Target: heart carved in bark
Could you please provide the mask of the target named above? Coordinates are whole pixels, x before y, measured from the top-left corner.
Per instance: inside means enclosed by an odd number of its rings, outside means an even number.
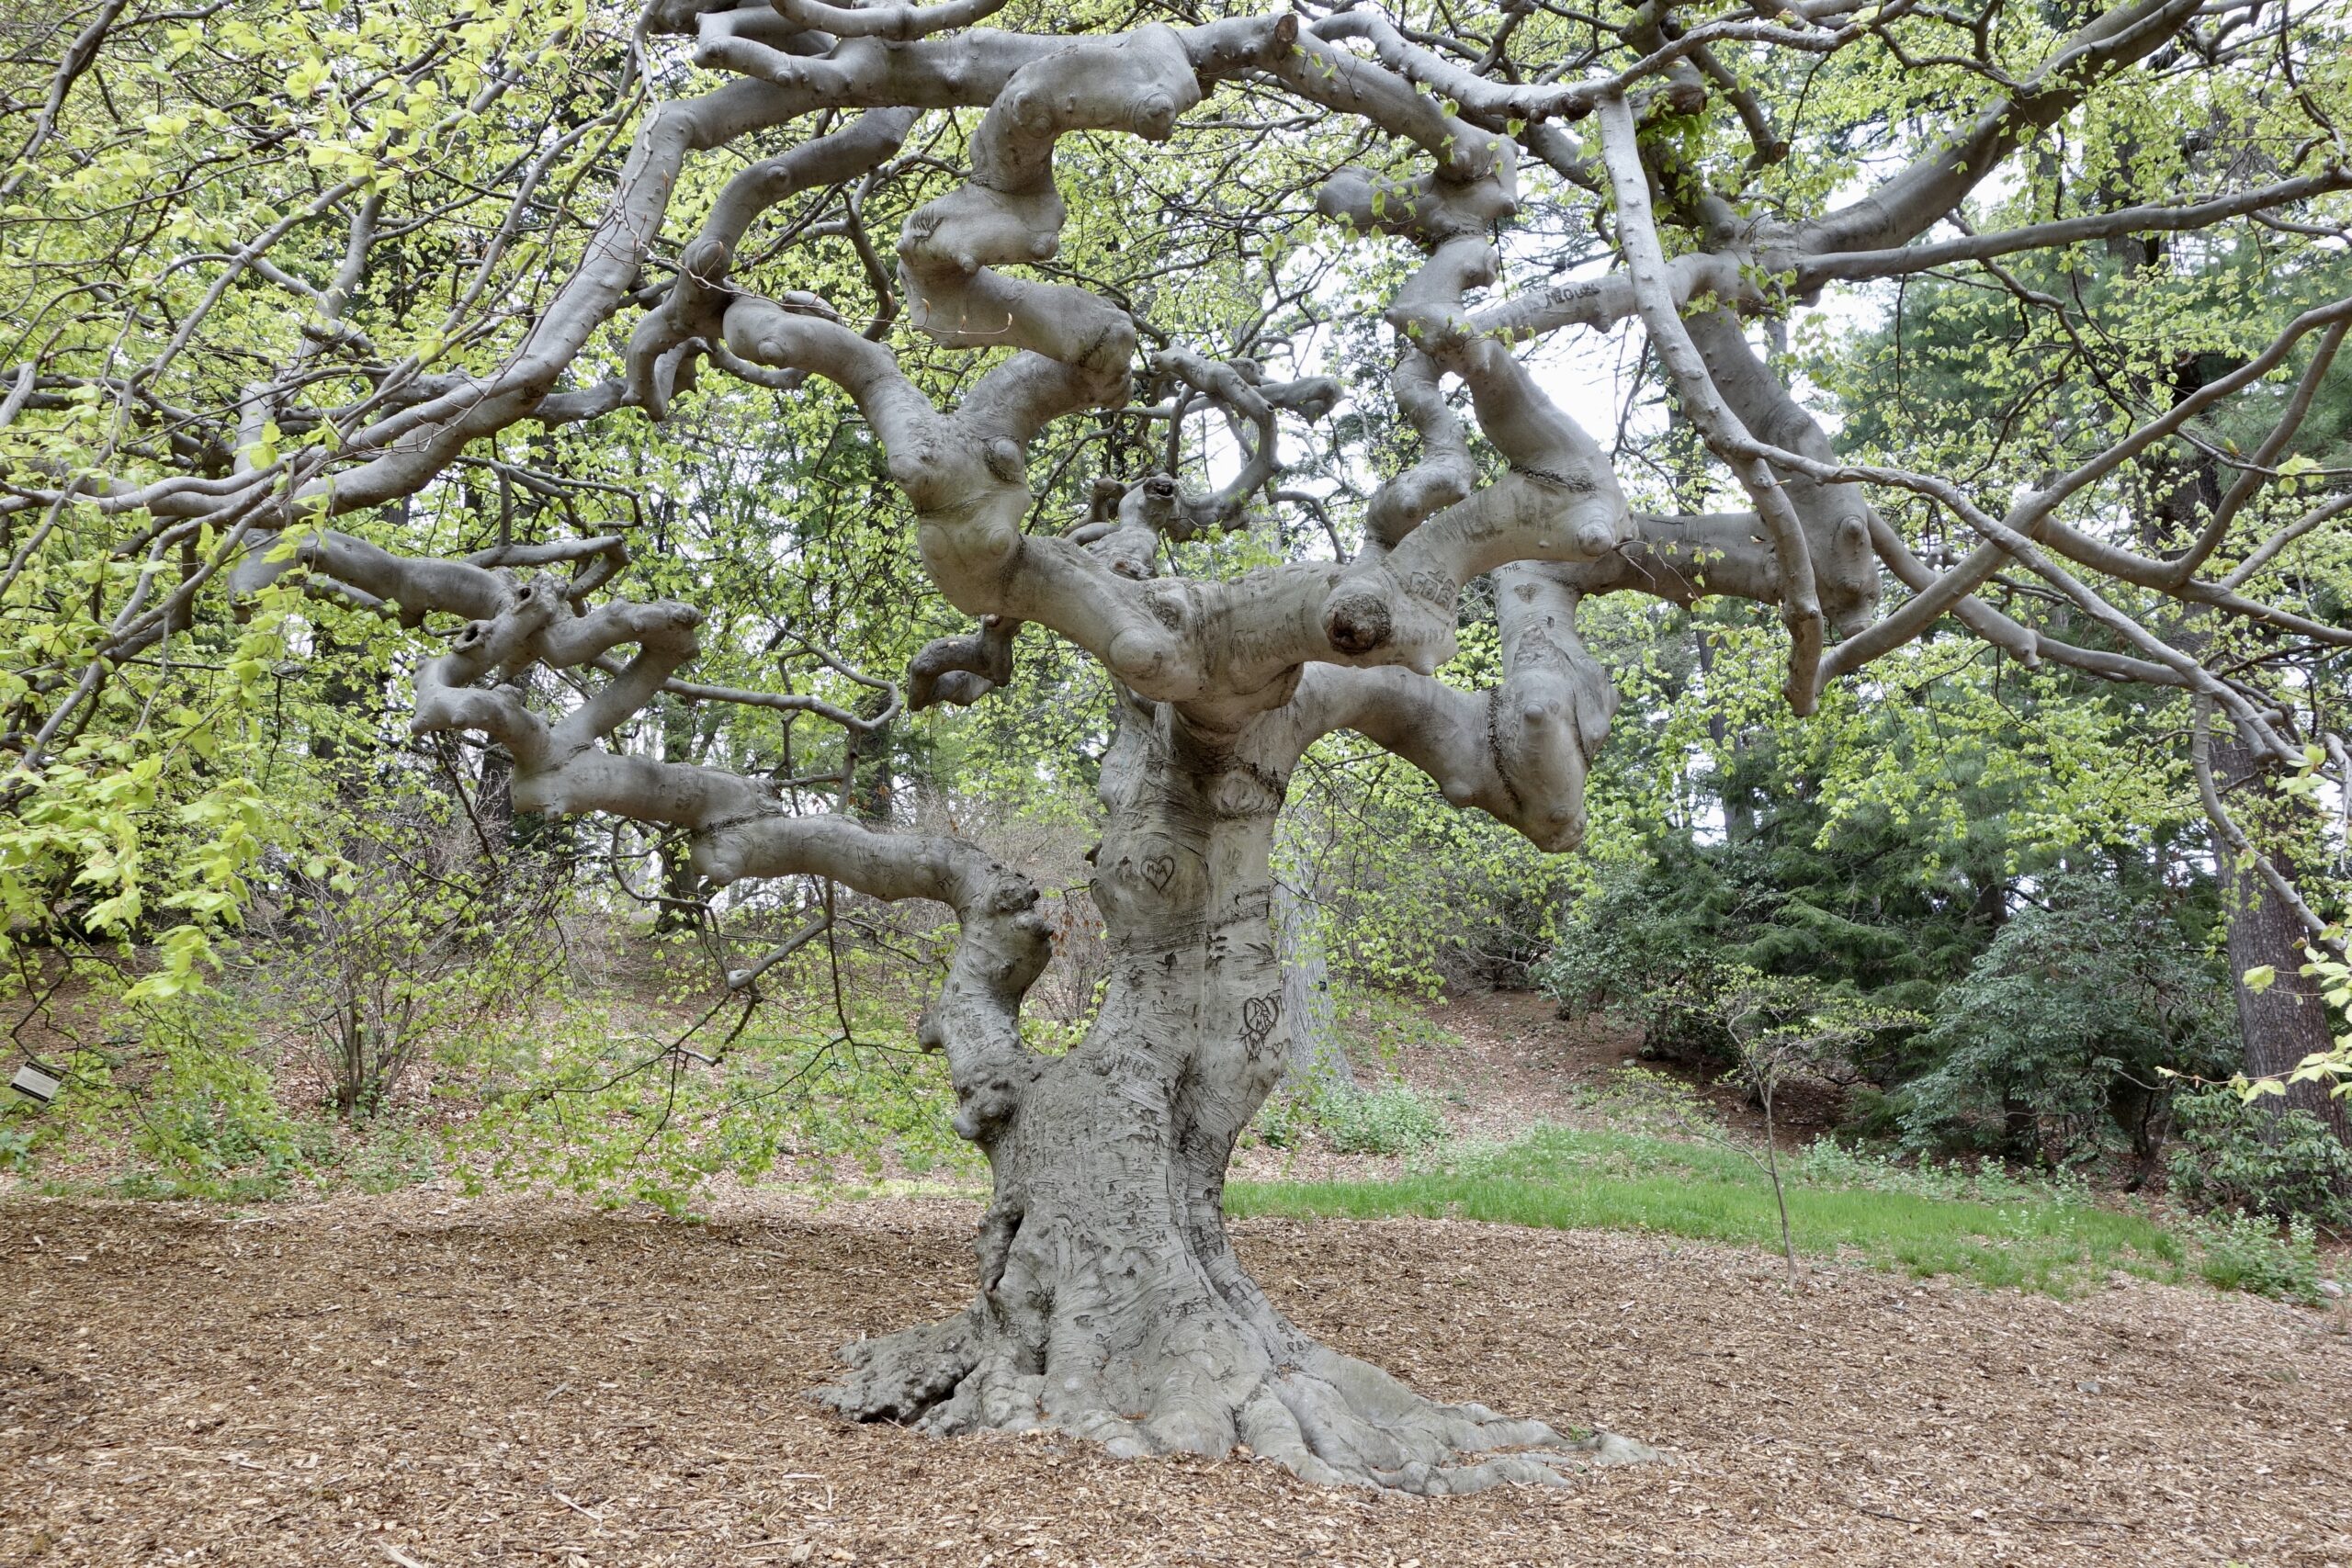
[[[1172,879],[1175,868],[1175,859],[1170,853],[1147,857],[1142,863],[1143,876],[1155,891],[1165,891]]]
[[[1249,998],[1244,1001],[1242,1010],[1243,1035],[1246,1043],[1253,1053],[1263,1043],[1272,1033],[1279,1016],[1280,998],[1278,993]]]

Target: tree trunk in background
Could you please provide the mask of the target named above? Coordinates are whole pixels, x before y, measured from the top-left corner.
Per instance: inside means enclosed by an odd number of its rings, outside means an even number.
[[[1282,966],[1282,1017],[1290,1032],[1285,1077],[1296,1089],[1308,1091],[1352,1082],[1352,1072],[1339,1029],[1334,998],[1330,991],[1326,950],[1315,924],[1316,906],[1278,880],[1273,884],[1272,914],[1276,951]]]
[[[1719,704],[1711,704],[1707,722],[1717,761],[1713,781],[1723,813],[1725,840],[1734,844],[1751,842],[1758,831],[1758,814],[1755,789],[1739,766],[1739,747],[1735,743]],[[1697,666],[1703,679],[1712,682],[1715,666],[1714,649],[1704,626],[1693,622],[1691,626]]]
[[[2216,832],[2214,855],[2226,920],[2226,950],[2247,1076],[2285,1077],[2301,1060],[2332,1045],[2326,1012],[2316,984],[2300,974],[2307,933],[2293,913],[2265,886],[2258,872],[2233,866]],[[2175,540],[2192,538],[2223,498],[2222,475],[2211,456],[2170,457],[2144,458],[2153,502],[2142,509],[2142,548],[2162,552]],[[2259,824],[2301,809],[2278,795],[2262,761],[2224,723],[2212,723],[2209,752],[2215,785],[2226,798],[2233,784],[2254,780],[2242,798],[2257,804],[2231,810],[2242,825]],[[2352,1145],[2345,1101],[2334,1098],[2324,1082],[2288,1084],[2286,1096],[2262,1096],[2261,1104],[2277,1110],[2301,1109],[2318,1116],[2341,1140]],[[2191,354],[2175,361],[2169,390],[2174,407],[2244,361]],[[2109,254],[2135,267],[2156,268],[2164,256],[2162,242],[2152,236],[2109,240]],[[2199,659],[2210,636],[2206,614],[2193,610],[2169,640]],[[2267,965],[2276,971],[2275,983],[2258,993],[2245,984],[2247,970]],[[2292,883],[2297,869],[2278,849],[2267,852],[2278,873]]]
[[[502,847],[518,840],[517,821],[513,804],[513,760],[501,747],[486,747],[481,755],[480,775],[473,800],[474,813],[492,846]]]
[[[701,905],[709,892],[693,861],[687,840],[684,835],[667,835],[658,840],[654,851],[659,867],[658,905],[653,929],[657,936],[695,930],[698,923]],[[663,761],[681,764],[696,761],[695,710],[682,703],[664,697],[658,705]]]
[[[2332,1039],[2327,1013],[2316,981],[2301,974],[2307,933],[2294,913],[2265,886],[2258,873],[2235,867],[2225,853],[2217,853],[2227,923],[2226,950],[2245,1052],[2245,1070],[2249,1077],[2284,1077],[2309,1055],[2330,1049]],[[2289,1083],[2285,1097],[2264,1096],[2259,1103],[2275,1108],[2306,1110],[2321,1119],[2345,1142],[2352,1144],[2346,1101],[2332,1095],[2324,1082]],[[2222,787],[2256,773],[2256,756],[2223,726],[2214,728],[2210,753],[2217,784]],[[2249,969],[2267,965],[2276,971],[2275,982],[2257,993],[2242,978]],[[2274,852],[2271,859],[2282,874],[2291,878],[2295,871]]]
[[[893,818],[896,782],[892,767],[895,725],[886,724],[868,731],[849,730],[845,735],[846,764],[851,771],[851,785],[842,808],[860,820],[876,825],[888,824]],[[881,712],[888,694],[870,694],[859,706],[863,716],[871,719]]]

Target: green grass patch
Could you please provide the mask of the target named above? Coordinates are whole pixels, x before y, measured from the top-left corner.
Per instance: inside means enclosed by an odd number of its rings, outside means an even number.
[[[1541,1126],[1503,1147],[1468,1151],[1392,1180],[1233,1184],[1227,1192],[1229,1213],[1301,1218],[1452,1217],[1539,1227],[1637,1230],[1779,1250],[1779,1218],[1769,1179],[1738,1150],[1662,1137]],[[1994,1286],[2015,1286],[2064,1295],[2098,1281],[2112,1269],[2167,1280],[2181,1278],[2185,1253],[2179,1239],[2148,1218],[2096,1206],[2063,1190],[2042,1194],[2004,1184],[2014,1196],[1993,1201],[1797,1179],[1794,1161],[1783,1161],[1792,1230],[1801,1254],[1847,1258],[1920,1276],[1950,1274]]]

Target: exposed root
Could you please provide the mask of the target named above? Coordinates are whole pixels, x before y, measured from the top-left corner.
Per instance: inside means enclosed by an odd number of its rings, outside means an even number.
[[[1502,1483],[1561,1485],[1580,1470],[1662,1459],[1647,1446],[1606,1431],[1573,1438],[1537,1420],[1506,1418],[1475,1404],[1446,1405],[1420,1397],[1377,1367],[1315,1345],[1277,1360],[1259,1333],[1237,1322],[1147,1366],[1046,1367],[991,1332],[978,1307],[945,1321],[843,1347],[851,1375],[810,1397],[854,1419],[890,1419],[940,1437],[978,1431],[1059,1430],[1100,1443],[1122,1458],[1183,1451],[1222,1456],[1239,1447],[1316,1484],[1387,1489],[1426,1495],[1462,1495]]]
[[[1609,1432],[1572,1439],[1539,1420],[1507,1418],[1474,1403],[1451,1406],[1422,1398],[1372,1364],[1318,1348],[1303,1365],[1272,1374],[1236,1415],[1241,1439],[1257,1456],[1281,1463],[1309,1482],[1328,1485],[1366,1485],[1429,1495],[1468,1494],[1504,1483],[1561,1486],[1575,1471],[1661,1459],[1647,1446]]]
[[[842,1346],[838,1355],[853,1370],[841,1382],[810,1392],[810,1398],[853,1419],[912,1423],[947,1398],[972,1371],[978,1358],[970,1312],[944,1321]]]

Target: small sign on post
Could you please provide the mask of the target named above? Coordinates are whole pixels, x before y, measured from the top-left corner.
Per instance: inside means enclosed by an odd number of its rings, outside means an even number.
[[[28,1064],[18,1068],[9,1086],[19,1093],[46,1106],[52,1101],[61,1085],[61,1080]]]

